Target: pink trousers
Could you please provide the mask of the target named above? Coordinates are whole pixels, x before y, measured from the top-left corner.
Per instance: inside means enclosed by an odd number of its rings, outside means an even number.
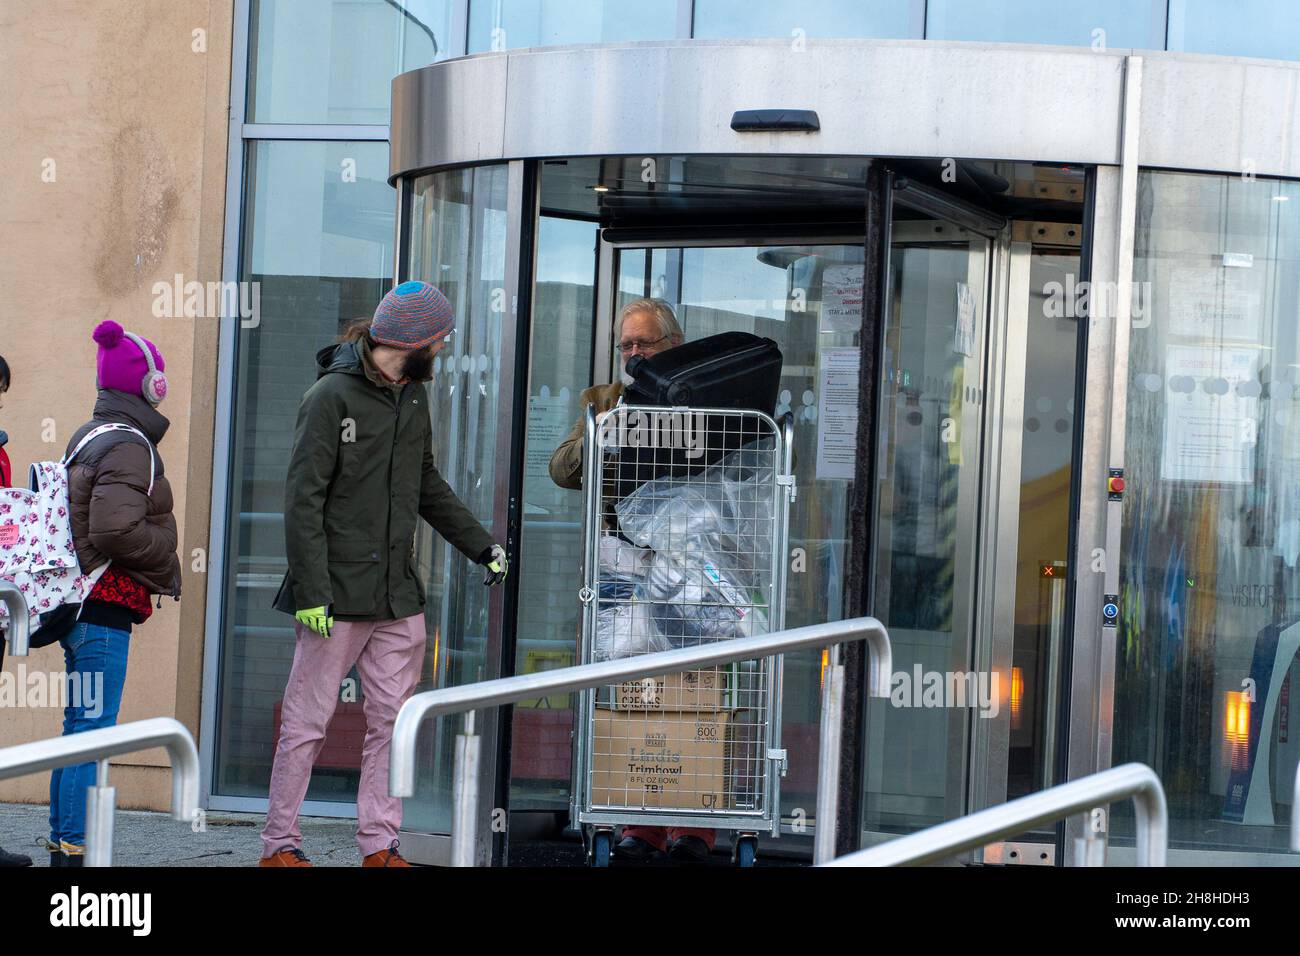
[[[363,856],[389,848],[401,824],[402,802],[389,794],[389,758],[394,719],[402,704],[412,695],[420,677],[427,636],[422,613],[398,620],[366,621],[336,621],[328,640],[296,623],[297,640],[293,663],[283,699],[280,736],[273,763],[266,825],[261,834],[265,858],[286,847],[302,848],[298,815],[309,785],[313,764],[324,742],[326,729],[339,701],[341,683],[355,663],[361,680],[367,729],[362,750],[362,764],[357,803],[358,817],[357,842]]]

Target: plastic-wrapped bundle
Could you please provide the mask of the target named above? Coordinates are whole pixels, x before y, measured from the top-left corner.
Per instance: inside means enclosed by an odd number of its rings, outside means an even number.
[[[631,541],[654,552],[643,579],[636,584],[632,599],[651,602],[650,618],[657,630],[676,647],[766,632],[766,619],[761,610],[752,606],[756,592],[766,593],[774,511],[773,488],[769,480],[773,443],[767,439],[736,450],[702,473],[686,478],[660,478],[645,483],[616,506],[620,528]]]
[[[649,607],[635,598],[636,592],[645,577],[654,554],[613,535],[603,535],[599,541],[598,562],[600,584],[598,597],[597,630],[592,652],[594,661],[609,660],[670,649],[672,645],[653,626]]]
[[[704,472],[685,478],[660,478],[645,483],[620,501],[616,508],[619,526],[630,542],[702,568],[704,560],[725,571],[752,572],[756,564],[765,565],[769,557],[774,511],[773,487],[770,481],[772,442],[766,439],[740,448]]]
[[[766,633],[766,617],[761,608],[754,606],[749,593],[738,587],[710,562],[705,561],[697,568],[690,562],[682,563],[663,553],[657,553],[642,584],[633,591],[636,599],[651,602],[651,618],[656,628],[676,647],[695,645],[704,642]]]
[[[652,625],[650,604],[633,600],[626,603],[602,603],[598,609],[596,638],[593,649],[593,660],[602,661],[667,650],[674,646]]]
[[[644,548],[639,548],[614,534],[603,534],[599,541],[598,557],[599,577],[602,582],[619,581],[638,583],[645,577],[649,565],[654,556],[653,552]]]

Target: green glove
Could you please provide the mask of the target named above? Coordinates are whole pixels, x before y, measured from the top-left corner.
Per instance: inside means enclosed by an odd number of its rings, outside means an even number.
[[[494,586],[505,580],[508,572],[508,562],[504,548],[498,544],[494,544],[480,556],[479,563],[486,568],[488,573],[484,581],[485,586]]]
[[[328,605],[296,611],[295,619],[306,627],[328,640],[334,621],[333,617],[328,611]]]

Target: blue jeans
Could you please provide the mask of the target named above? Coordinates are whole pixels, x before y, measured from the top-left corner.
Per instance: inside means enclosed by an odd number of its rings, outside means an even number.
[[[66,672],[63,735],[114,726],[117,721],[126,673],[130,632],[79,621],[68,635],[59,641],[64,651]],[[50,842],[84,847],[87,789],[96,783],[97,765],[93,761],[79,765],[56,768],[52,774],[50,789]]]

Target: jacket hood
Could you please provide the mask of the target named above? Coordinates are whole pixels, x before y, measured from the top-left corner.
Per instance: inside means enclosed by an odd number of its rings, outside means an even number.
[[[97,422],[121,422],[137,427],[155,446],[161,442],[171,423],[141,396],[112,389],[101,389],[98,394],[91,419]]]
[[[318,380],[327,374],[336,372],[349,374],[364,375],[357,343],[353,341],[326,346],[316,353],[317,375]]]

